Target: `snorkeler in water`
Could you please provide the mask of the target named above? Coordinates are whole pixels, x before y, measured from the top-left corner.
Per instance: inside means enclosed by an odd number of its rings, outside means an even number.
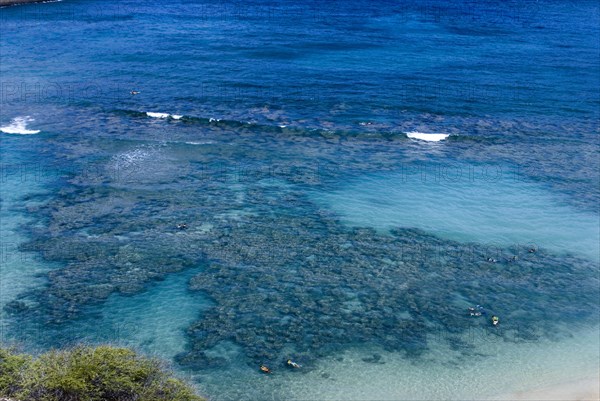
[[[261,365],[260,368],[261,371],[265,373],[268,373],[269,374],[273,372],[266,366],[264,365]]]
[[[476,307],[469,307],[468,310],[470,314],[470,316],[474,316],[477,317],[482,316],[485,312],[483,307],[479,305],[476,305]]]
[[[301,364],[300,366],[299,364],[295,362],[290,359],[287,360],[287,365],[292,367],[295,368],[301,368]]]

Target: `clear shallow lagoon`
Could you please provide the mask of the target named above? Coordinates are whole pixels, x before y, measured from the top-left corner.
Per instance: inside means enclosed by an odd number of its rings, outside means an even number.
[[[328,207],[336,211],[347,223],[359,227],[371,226],[379,230],[389,230],[400,226],[418,228],[447,238],[465,242],[479,242],[490,247],[490,252],[494,253],[494,248],[513,247],[541,248],[555,252],[579,254],[595,260],[599,259],[600,223],[598,215],[571,207],[564,197],[549,191],[541,185],[520,175],[518,171],[498,165],[472,165],[452,163],[444,164],[424,164],[404,165],[398,171],[358,177],[341,184],[339,189],[326,191],[315,196]]]
[[[163,357],[212,399],[445,399],[485,398],[597,374],[598,339],[598,92],[598,5],[592,2],[551,2],[488,4],[360,2],[332,3],[159,3],[68,1],[0,9],[1,53],[2,257],[0,295],[3,340],[36,350],[82,341],[124,344]],[[410,139],[409,132],[450,134],[439,143]],[[288,372],[282,364],[290,355],[305,366],[301,371]],[[478,303],[487,309],[487,317],[470,318],[465,311]],[[277,373],[265,377],[256,372],[258,363],[268,363]],[[491,330],[488,318],[494,312],[501,317],[500,330]]]

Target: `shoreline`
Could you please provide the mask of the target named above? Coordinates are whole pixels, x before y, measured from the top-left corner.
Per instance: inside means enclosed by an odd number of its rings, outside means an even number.
[[[43,3],[50,2],[47,0],[0,0],[0,7],[3,7],[12,6],[24,4],[39,3]]]
[[[491,398],[495,400],[520,400],[553,401],[557,400],[566,401],[577,401],[600,400],[600,382],[591,376],[583,379],[553,384],[547,387],[543,387],[527,390],[515,392],[498,398]]]

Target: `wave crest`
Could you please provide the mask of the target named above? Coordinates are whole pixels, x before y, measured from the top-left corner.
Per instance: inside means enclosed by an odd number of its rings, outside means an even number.
[[[438,133],[427,133],[412,131],[414,132],[407,132],[406,135],[408,138],[420,140],[424,141],[437,142],[444,140],[450,136],[450,134]]]
[[[7,134],[27,135],[38,134],[41,130],[33,130],[27,129],[27,123],[35,120],[27,116],[24,117],[16,117],[12,119],[10,124],[2,127],[0,127],[0,131]]]

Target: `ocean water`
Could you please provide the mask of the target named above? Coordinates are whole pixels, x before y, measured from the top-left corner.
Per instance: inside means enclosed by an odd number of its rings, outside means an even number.
[[[598,214],[577,210],[571,207],[566,199],[523,177],[514,168],[498,165],[468,165],[451,162],[433,162],[402,166],[395,172],[358,177],[341,184],[339,189],[330,189],[314,196],[326,207],[334,209],[342,219],[354,226],[365,227],[371,226],[379,230],[387,230],[402,226],[419,228],[438,235],[467,243],[478,242],[489,248],[490,256],[495,257],[498,248],[514,248],[543,249],[564,253],[578,254],[596,261],[599,256],[597,245],[600,241],[599,222]]]
[[[600,219],[599,161],[600,9],[595,1],[470,2],[314,1],[188,2],[68,1],[0,8],[0,96],[1,214],[0,325],[3,341],[35,352],[78,342],[123,344],[164,360],[211,399],[498,399],[507,394],[598,374]],[[483,306],[483,317],[469,317],[468,307]],[[304,365],[299,371],[285,368],[288,357]],[[275,374],[260,375],[257,366],[268,364]],[[492,313],[500,316],[500,327],[489,324]]]

